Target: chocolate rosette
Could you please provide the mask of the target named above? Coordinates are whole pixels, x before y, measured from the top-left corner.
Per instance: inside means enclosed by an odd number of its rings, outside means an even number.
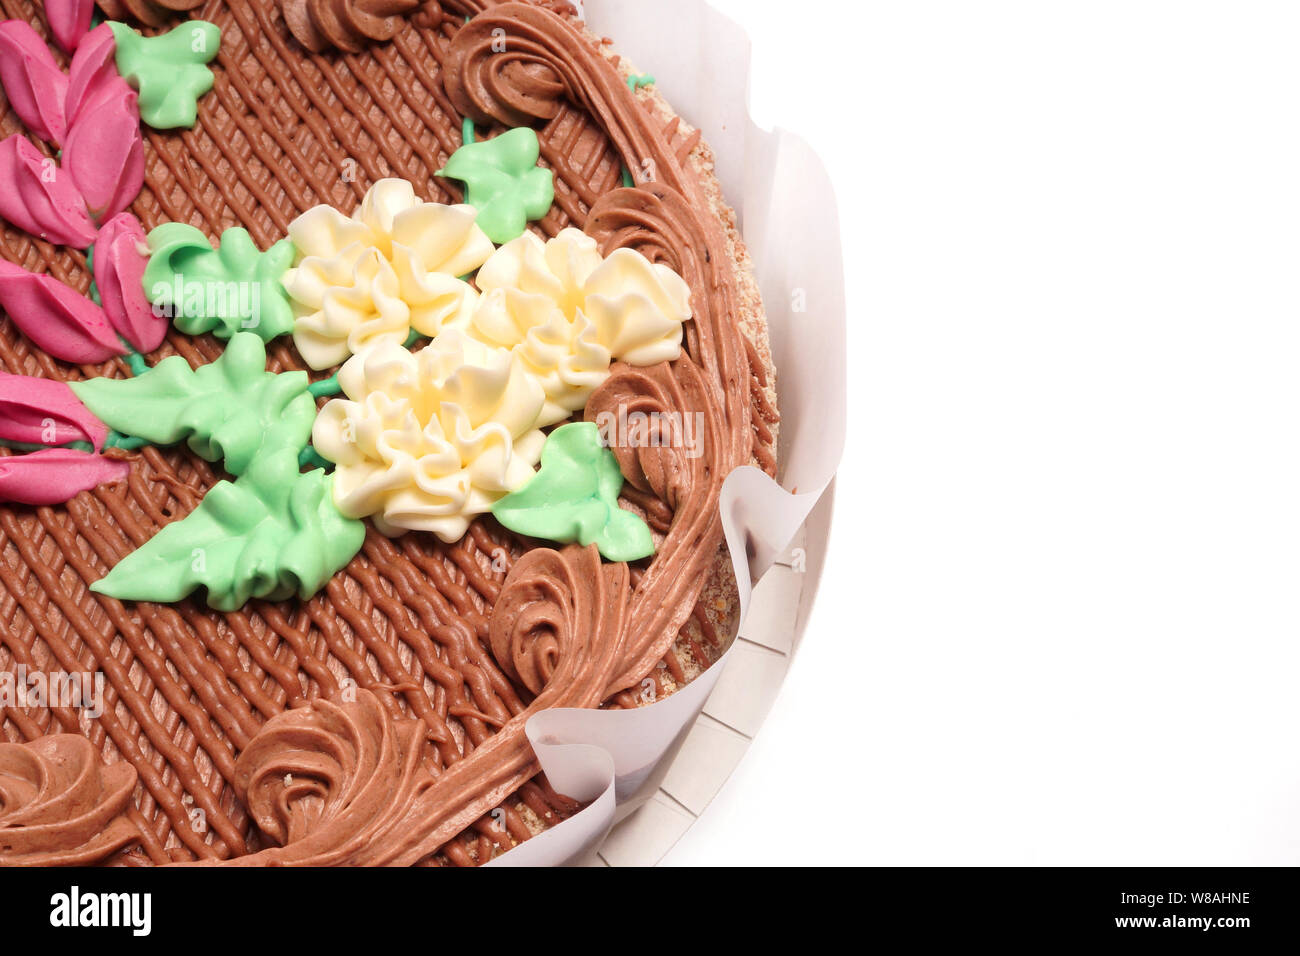
[[[502,5],[505,0],[442,0],[442,5],[448,12],[461,17],[473,17],[493,7]],[[578,11],[574,4],[565,0],[530,0],[535,6],[545,9],[562,17],[579,17]]]
[[[627,589],[628,573],[626,564],[602,565],[597,550],[572,547],[562,552],[543,548],[527,552],[512,569],[493,614],[490,627],[490,646],[495,659],[504,672],[538,696],[553,681],[561,667],[570,670],[578,666],[593,674],[612,668],[622,635],[622,602]],[[564,673],[562,681],[579,675]]]
[[[317,54],[334,48],[351,53],[360,52],[371,43],[386,42],[394,37],[403,24],[403,18],[422,7],[422,0],[283,0],[283,16],[292,34],[304,47]]]
[[[360,52],[371,44],[390,41],[403,26],[404,18],[422,8],[438,11],[438,4],[432,0],[282,0],[282,12],[286,25],[298,42],[315,54],[336,49],[352,53]],[[181,15],[197,10],[205,0],[97,0],[97,4],[109,19],[122,21],[134,20],[148,27],[162,27]]]
[[[542,710],[559,707],[591,708],[603,701],[609,681],[622,664],[628,623],[629,577],[626,564],[603,564],[595,546],[530,551],[511,568],[495,605],[489,627],[489,644],[498,665],[538,692],[532,702],[471,751],[437,775],[428,789],[420,793],[400,826],[390,831],[390,845],[383,862],[414,863],[443,845],[450,838],[496,806],[540,769],[525,731],[528,720]]]
[[[0,743],[0,866],[83,866],[97,863],[138,839],[139,830],[128,815],[137,778],[136,770],[128,763],[104,764],[87,737],[60,733],[24,743]]]
[[[620,76],[567,20],[537,4],[512,2],[489,6],[458,31],[450,46],[445,79],[446,91],[457,111],[483,124],[500,123],[508,127],[536,125],[556,118],[566,101],[589,111],[623,156],[661,156],[667,164],[677,165],[661,136],[651,129]]]
[[[431,781],[420,769],[420,749],[426,728],[421,720],[394,720],[375,693],[358,689],[355,700],[343,704],[319,699],[306,707],[285,712],[269,720],[236,761],[234,787],[262,834],[281,846],[241,860],[265,865],[291,861],[306,865],[345,865],[363,862],[372,840],[381,836],[404,814],[417,792]]]
[[[627,482],[637,489],[654,494],[676,512],[688,505],[692,492],[706,486],[711,468],[706,449],[716,445],[718,423],[712,415],[705,382],[699,368],[687,357],[671,362],[642,368],[616,362],[611,368],[610,377],[594,392],[585,409],[585,420],[593,422],[639,419],[649,423],[638,440],[622,442],[615,437],[608,443]],[[687,415],[702,415],[703,428],[689,448],[684,435],[689,426],[684,424]]]
[[[125,21],[131,18],[149,27],[160,27],[175,19],[177,15],[190,12],[201,6],[205,0],[96,0],[97,4],[109,20]]]

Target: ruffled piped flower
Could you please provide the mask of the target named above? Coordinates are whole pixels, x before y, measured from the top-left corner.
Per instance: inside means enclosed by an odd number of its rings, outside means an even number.
[[[290,224],[289,235],[299,252],[298,264],[285,276],[284,284],[295,304],[294,341],[306,362],[315,369],[329,368],[381,342],[402,345],[412,331],[431,338],[447,328],[466,326],[477,296],[472,287],[460,278],[479,268],[494,253],[492,243],[475,223],[475,210],[467,206],[449,206],[421,201],[408,181],[389,179],[375,183],[352,218],[329,206],[317,206]]]
[[[390,342],[381,343],[350,359],[338,376],[347,399],[332,399],[319,414],[312,434],[316,451],[337,465],[334,482],[335,505],[347,517],[373,516],[377,529],[392,536],[408,530],[430,531],[449,543],[463,537],[473,516],[488,511],[494,502],[532,477],[546,437],[535,425],[544,402],[542,387],[511,352],[490,348],[451,329],[416,354]]]
[[[625,248],[603,258],[594,239],[571,227],[546,243],[529,232],[501,247],[479,272],[476,281],[482,295],[473,314],[469,334],[487,344],[512,350],[544,387],[547,401],[538,426],[560,422],[585,406],[588,396],[607,379],[612,360],[643,366],[676,359],[681,353],[682,324],[691,317],[689,286],[674,271]]]

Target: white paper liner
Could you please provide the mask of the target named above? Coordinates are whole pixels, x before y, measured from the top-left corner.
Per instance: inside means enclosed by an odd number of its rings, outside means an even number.
[[[746,32],[701,0],[657,0],[653,3],[586,0],[585,15],[592,32],[614,38],[616,51],[656,77],[656,85],[676,112],[702,132],[716,156],[716,171],[728,202],[737,210],[764,300],[777,379],[781,417],[778,484],[754,467],[739,468],[724,482],[720,505],[739,592],[742,629],[755,585],[794,538],[830,485],[842,454],[846,433],[846,341],[843,269],[836,198],[823,165],[806,143],[788,132],[760,130],[748,113],[750,46]],[[736,651],[735,643],[718,662],[685,687],[660,702],[630,711],[552,710],[534,716],[526,728],[542,768],[554,789],[588,805],[578,814],[491,861],[489,865],[532,866],[569,864],[590,856],[614,824],[644,804],[656,791]],[[820,568],[809,568],[801,605],[805,611]],[[825,536],[829,508],[827,503],[809,534]]]

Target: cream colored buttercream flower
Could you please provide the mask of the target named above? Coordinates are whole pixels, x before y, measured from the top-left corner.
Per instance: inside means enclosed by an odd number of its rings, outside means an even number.
[[[289,235],[300,255],[296,266],[285,275],[284,284],[295,305],[294,342],[306,362],[315,370],[331,367],[380,342],[403,343],[412,330],[433,338],[446,328],[466,326],[478,297],[471,286],[459,278],[479,268],[493,253],[493,244],[475,223],[476,210],[466,205],[450,206],[420,201],[409,182],[388,178],[373,185],[352,218],[325,204],[300,215],[289,227]]]
[[[665,265],[654,264],[633,250],[621,249],[603,258],[594,239],[571,227],[546,243],[529,232],[499,248],[477,273],[476,282],[482,294],[473,313],[469,334],[485,343],[512,350],[545,388],[546,404],[538,424],[544,426],[564,420],[583,407],[592,391],[606,379],[613,359],[644,367],[680,356],[683,323],[691,317],[689,288],[683,279]]]
[[[316,451],[337,465],[333,483],[335,503],[344,515],[356,518],[372,516],[379,531],[394,536],[406,530],[429,530],[448,543],[461,539],[474,515],[486,512],[497,499],[523,485],[534,473],[545,437],[536,424],[545,400],[541,385],[511,352],[489,347],[450,328],[415,355],[392,341],[381,342],[350,358],[338,375],[346,399],[333,399],[321,410],[312,432]]]

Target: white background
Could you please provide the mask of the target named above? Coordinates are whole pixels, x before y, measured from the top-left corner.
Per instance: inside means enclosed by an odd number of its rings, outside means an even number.
[[[773,713],[733,779],[665,861],[669,864],[984,863],[1165,864],[1300,863],[1300,274],[1300,7],[1292,3],[1118,2],[712,2],[747,27],[754,41],[753,115],[805,135],[825,158],[840,195],[850,302],[850,433],[825,580],[806,638]]]

